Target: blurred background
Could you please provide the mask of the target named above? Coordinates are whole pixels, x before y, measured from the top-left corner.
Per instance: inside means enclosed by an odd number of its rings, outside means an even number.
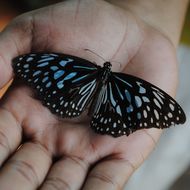
[[[189,190],[190,188],[190,152],[189,154],[190,146],[190,100],[190,55],[190,8],[189,8],[186,19],[181,39],[181,42],[178,49],[179,69],[180,75],[180,79],[177,97],[177,101],[181,104],[185,111],[187,116],[187,121],[185,125],[172,128],[164,132],[156,148],[151,155],[147,161],[139,168],[131,178],[128,183],[125,189],[129,190]],[[5,27],[10,20],[21,13],[59,2],[61,1],[56,0],[18,0],[20,1],[12,0],[0,1],[0,31]],[[0,90],[0,98],[4,93],[9,85],[8,83],[4,88]]]

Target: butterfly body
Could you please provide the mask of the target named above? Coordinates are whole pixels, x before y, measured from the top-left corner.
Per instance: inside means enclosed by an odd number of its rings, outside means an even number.
[[[91,127],[98,133],[111,135],[115,137],[123,135],[127,135],[139,129],[152,127],[161,128],[166,128],[171,125],[183,123],[185,122],[185,115],[182,109],[173,98],[172,98],[162,90],[150,83],[134,76],[121,73],[111,72],[111,62],[105,62],[102,67],[84,59],[75,56],[55,53],[38,53],[36,54],[28,54],[20,56],[13,60],[13,68],[16,76],[25,81],[37,91],[39,97],[45,105],[50,109],[52,113],[56,114],[61,117],[77,117],[87,109],[89,108],[89,114],[91,118]]]

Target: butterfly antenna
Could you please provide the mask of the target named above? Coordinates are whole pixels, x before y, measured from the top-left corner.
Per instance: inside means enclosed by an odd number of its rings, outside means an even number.
[[[121,62],[113,61],[110,62],[113,63],[118,63],[120,66],[120,70],[122,67],[122,66]]]
[[[85,49],[83,50],[88,51],[92,53],[100,58],[105,62],[107,62],[104,58],[96,53],[89,49]]]
[[[83,50],[88,51],[92,53],[103,60],[105,62],[107,62],[107,60],[106,60],[101,56],[89,49],[85,49]],[[122,66],[121,62],[113,61],[109,61],[112,63],[119,63],[120,67],[121,70]]]

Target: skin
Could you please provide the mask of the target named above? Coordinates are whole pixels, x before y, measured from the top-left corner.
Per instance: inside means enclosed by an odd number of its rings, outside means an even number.
[[[1,101],[0,108],[0,162],[1,166],[0,179],[0,189],[15,190],[33,190],[37,189],[44,190],[55,190],[59,189],[72,190],[92,190],[96,189],[103,190],[122,189],[131,175],[144,161],[153,149],[161,134],[161,129],[146,129],[140,130],[127,137],[113,138],[109,136],[103,136],[96,134],[90,129],[89,124],[85,116],[81,118],[72,120],[61,120],[55,116],[37,100],[34,97],[34,93],[31,89],[16,80]],[[11,60],[18,55],[35,51],[45,51],[62,52],[75,55],[103,65],[103,61],[97,56],[83,49],[87,48],[100,55],[105,59],[112,62],[112,70],[125,72],[142,78],[158,86],[172,96],[175,96],[177,81],[177,71],[176,48],[180,32],[179,28],[176,36],[168,36],[167,32],[159,31],[160,26],[158,20],[149,22],[148,18],[138,5],[138,1],[125,1],[125,7],[117,1],[108,2],[95,0],[85,0],[81,1],[71,0],[22,15],[11,22],[0,35],[0,86],[3,87],[13,76],[11,64]],[[183,8],[179,9],[184,12],[188,1],[183,1]],[[176,24],[183,23],[183,17]],[[179,4],[175,8],[180,8]]]

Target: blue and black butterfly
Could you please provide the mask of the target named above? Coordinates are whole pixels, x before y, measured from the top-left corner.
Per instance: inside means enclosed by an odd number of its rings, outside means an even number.
[[[89,114],[91,117],[91,127],[98,133],[111,135],[115,137],[123,135],[127,135],[139,129],[155,127],[156,128],[166,128],[172,125],[184,123],[186,119],[184,111],[176,101],[162,90],[146,81],[131,75],[114,72],[111,71],[111,63],[106,61],[102,67],[84,59],[75,56],[55,53],[36,53],[34,54],[28,54],[17,57],[13,61],[13,66],[15,75],[36,89],[39,97],[48,108],[54,113],[63,118],[68,117],[77,117],[87,109],[89,109]]]

